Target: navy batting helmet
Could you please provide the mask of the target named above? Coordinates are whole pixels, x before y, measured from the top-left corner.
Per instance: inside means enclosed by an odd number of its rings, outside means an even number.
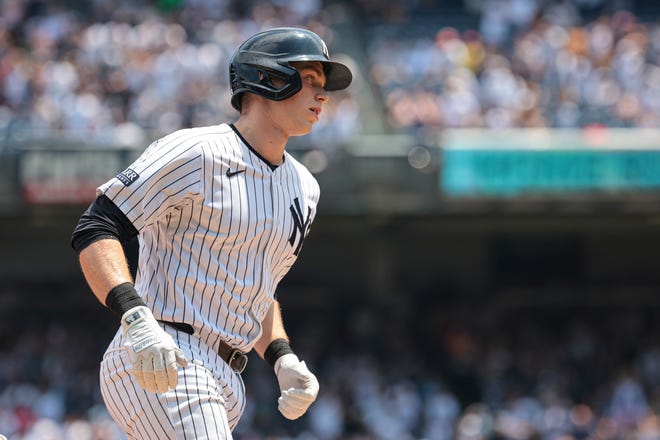
[[[297,93],[303,87],[299,73],[288,63],[298,61],[318,61],[322,63],[326,77],[325,89],[329,91],[340,90],[348,87],[352,80],[352,74],[347,66],[330,60],[326,44],[318,35],[311,31],[299,28],[286,27],[272,29],[258,33],[248,39],[237,49],[230,62],[230,78],[232,95],[231,104],[237,110],[241,109],[241,93],[250,92],[275,101],[283,100]],[[284,80],[284,86],[276,87],[271,81],[272,76]]]

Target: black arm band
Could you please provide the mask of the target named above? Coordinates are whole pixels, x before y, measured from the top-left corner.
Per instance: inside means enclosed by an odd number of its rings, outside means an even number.
[[[107,307],[121,318],[125,312],[137,306],[147,306],[139,296],[132,283],[128,282],[125,282],[113,288],[108,294],[105,301]]]
[[[126,244],[130,239],[138,235],[138,231],[122,211],[105,195],[101,195],[93,202],[81,217],[72,234],[71,239],[71,245],[78,253],[95,241],[106,238],[111,238],[119,240],[122,244]]]
[[[288,341],[280,338],[275,340],[271,342],[267,348],[264,353],[264,358],[273,368],[276,361],[285,354],[294,353],[290,346]]]

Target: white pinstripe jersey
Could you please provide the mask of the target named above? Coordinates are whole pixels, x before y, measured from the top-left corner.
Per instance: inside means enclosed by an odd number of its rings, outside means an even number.
[[[105,194],[120,208],[139,232],[140,250],[136,289],[151,308],[156,319],[191,324],[201,339],[215,347],[218,338],[243,351],[249,351],[261,334],[261,322],[272,302],[277,285],[293,264],[316,213],[319,191],[318,183],[307,169],[285,151],[284,163],[275,169],[242,139],[231,125],[222,124],[217,126],[186,129],[175,132],[151,144],[130,167],[98,188],[97,195]]]

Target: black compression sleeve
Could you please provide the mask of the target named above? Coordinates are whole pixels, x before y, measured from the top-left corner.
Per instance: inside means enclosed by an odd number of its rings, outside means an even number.
[[[123,245],[139,233],[123,212],[105,195],[101,195],[93,202],[81,217],[71,236],[71,246],[79,253],[85,248],[95,241],[106,238],[111,238],[119,240]]]

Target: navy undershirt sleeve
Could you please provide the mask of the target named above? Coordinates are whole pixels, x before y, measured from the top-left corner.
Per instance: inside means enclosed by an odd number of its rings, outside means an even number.
[[[71,236],[71,246],[79,253],[92,243],[101,239],[115,239],[119,241],[124,245],[133,238],[138,235],[138,231],[122,211],[105,195],[101,195],[93,202],[81,217]]]

